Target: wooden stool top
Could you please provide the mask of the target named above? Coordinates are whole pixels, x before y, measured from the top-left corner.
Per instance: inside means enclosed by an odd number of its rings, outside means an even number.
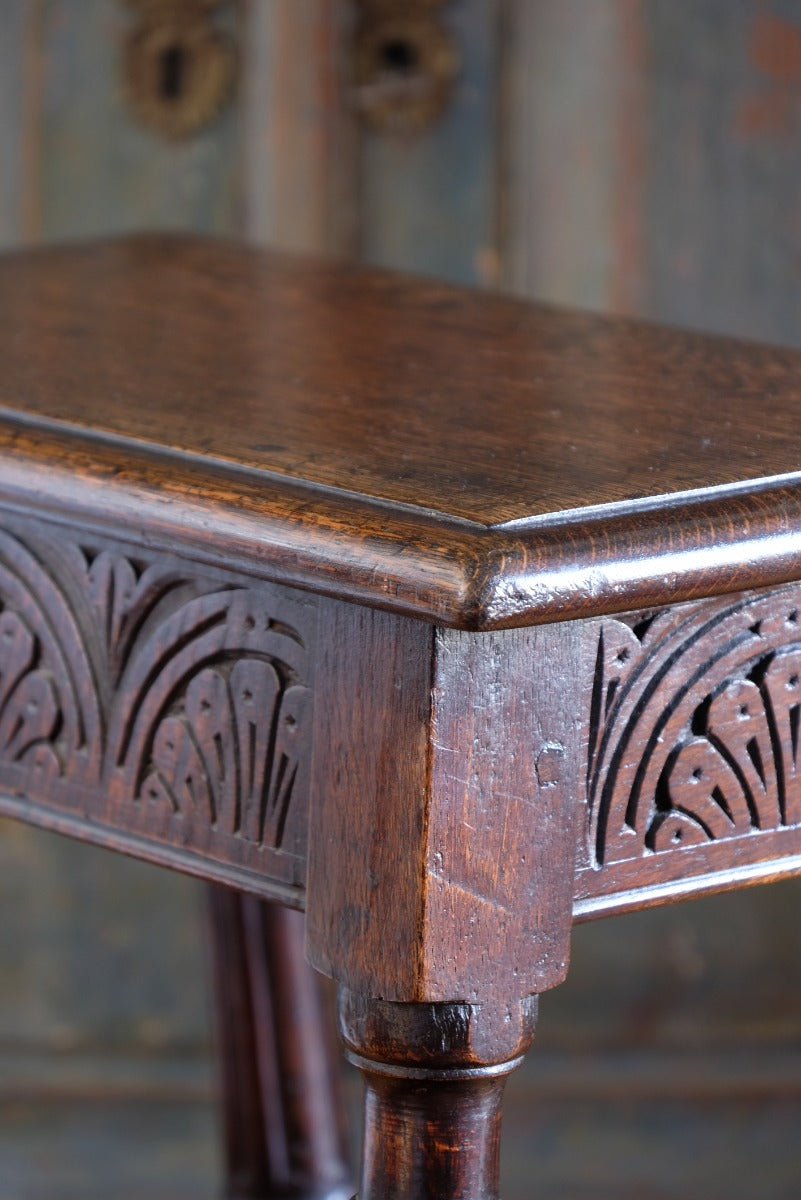
[[[259,252],[229,243],[165,235],[17,253],[0,264],[0,500],[67,519],[78,517],[272,579],[457,627],[488,629],[611,612],[789,581],[800,576],[801,354],[557,309],[389,274]]]
[[[7,671],[0,681],[0,811],[305,909],[308,958],[360,998],[504,1006],[554,986],[564,977],[573,920],[801,871],[801,487],[801,354],[537,306],[346,266],[292,259],[203,239],[155,236],[21,253],[0,262],[0,614]]]

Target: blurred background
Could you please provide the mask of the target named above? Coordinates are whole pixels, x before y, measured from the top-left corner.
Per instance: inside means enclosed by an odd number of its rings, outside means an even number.
[[[3,0],[0,33],[0,242],[2,248],[152,227],[202,231],[305,251],[324,252],[541,299],[801,346],[801,3],[797,0],[236,0]],[[801,1195],[801,945],[801,881],[581,927],[576,931],[570,981],[543,1001],[538,1046],[508,1088],[504,1177],[505,1200],[630,1200],[789,1198]],[[202,890],[174,875],[4,821],[0,839],[0,1200],[211,1199],[220,1181]]]

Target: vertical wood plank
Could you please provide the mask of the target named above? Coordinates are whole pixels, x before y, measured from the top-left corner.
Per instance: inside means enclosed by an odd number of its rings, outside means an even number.
[[[318,609],[320,657],[315,685],[310,837],[306,918],[306,954],[312,965],[355,992],[401,1002],[417,999],[422,964],[419,958],[423,903],[421,884],[424,858],[433,629],[420,621],[322,598]]]
[[[631,277],[625,289],[621,279],[624,266],[630,277],[636,275],[640,202],[635,178],[639,167],[639,109],[638,38],[639,0],[607,0],[595,5],[573,0],[554,5],[545,0],[510,0],[503,35],[502,163],[500,170],[504,284],[513,291],[551,301],[603,309],[638,289]]]
[[[461,56],[461,68],[452,95],[442,116],[427,130],[405,137],[365,129],[362,136],[361,165],[361,257],[370,263],[425,273],[451,280],[476,283],[497,281],[495,189],[495,100],[498,35],[498,6],[489,0],[462,0],[443,9],[441,19],[452,35]]]
[[[34,131],[27,129],[26,112],[30,100],[28,72],[33,31],[30,0],[12,0],[3,7],[3,26],[0,46],[0,248],[14,246],[23,234],[26,164],[25,157],[26,137],[31,138]]]
[[[59,239],[153,227],[231,233],[239,226],[241,210],[240,133],[237,105],[229,103],[214,122],[183,142],[173,142],[139,125],[124,104],[121,83],[121,53],[123,38],[136,16],[124,5],[101,0],[42,0],[42,78],[40,162],[42,237]],[[237,10],[228,4],[220,9],[221,18],[234,33]]]
[[[796,345],[801,344],[801,229],[796,204],[801,174],[801,8],[784,0],[761,3],[756,0],[705,0],[687,7],[657,0],[643,8],[651,68],[649,73],[647,189],[645,219],[648,234],[646,314],[659,319]]]
[[[253,239],[299,250],[352,252],[356,236],[357,144],[354,118],[345,106],[342,80],[352,21],[351,9],[337,0],[250,0],[247,10],[247,31],[243,48],[243,114],[245,145],[245,228]]]
[[[607,0],[592,6],[569,0],[557,6],[542,0],[510,0],[504,32],[501,198],[504,282],[515,291],[555,301],[624,312],[730,334],[800,344],[801,229],[793,203],[801,178],[801,10],[789,0],[702,0],[688,7],[665,0]]]

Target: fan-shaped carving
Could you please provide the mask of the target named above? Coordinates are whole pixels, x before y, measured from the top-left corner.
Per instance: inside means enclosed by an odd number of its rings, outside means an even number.
[[[307,690],[300,681],[305,677],[305,651],[295,630],[278,623],[255,591],[231,590],[193,599],[166,621],[142,647],[124,680],[123,701],[111,738],[126,777],[136,778],[135,795],[187,819],[260,844],[282,845],[288,810],[298,771],[297,745],[303,724]]]
[[[102,751],[102,723],[95,679],[86,646],[85,636],[77,623],[67,594],[30,549],[8,533],[0,532],[0,763],[34,762],[37,776],[62,776],[86,784],[96,782],[100,775]]]
[[[308,691],[301,685],[284,686],[274,665],[260,659],[241,659],[227,675],[222,669],[206,668],[192,679],[186,691],[182,714],[162,719],[155,736],[152,753],[153,770],[140,788],[143,798],[169,804],[175,812],[191,815],[230,834],[239,834],[261,845],[265,840],[280,849],[298,765],[295,745]]]
[[[672,610],[632,626],[622,621],[605,621],[599,638],[589,738],[588,775],[592,849],[599,864],[801,822],[801,781],[799,777],[799,727],[801,720],[801,632],[795,594],[787,589],[754,598]]]
[[[203,849],[232,838],[260,847],[285,848],[291,801],[305,763],[306,653],[300,632],[275,611],[276,589],[204,579],[168,560],[135,561],[109,546],[88,548],[39,526],[24,538],[0,530],[0,788],[21,764],[26,770],[13,778],[31,798],[81,809],[100,821],[107,812],[115,825]],[[299,851],[297,829],[291,853]]]

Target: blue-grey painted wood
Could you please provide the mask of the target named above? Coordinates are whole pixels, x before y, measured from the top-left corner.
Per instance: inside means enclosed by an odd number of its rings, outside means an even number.
[[[503,285],[520,294],[604,311],[613,305],[620,269],[617,218],[621,180],[621,150],[633,87],[632,72],[625,70],[631,14],[616,0],[587,5],[585,0],[563,0],[558,5],[535,0],[514,0],[507,6],[503,37],[503,101],[501,121],[502,161],[499,170]]]
[[[793,0],[700,0],[690,5],[661,0],[608,0],[589,6],[577,0],[553,5],[544,0],[513,0],[506,10],[502,183],[503,279],[515,291],[559,302],[625,312],[695,328],[801,345],[801,229],[795,199],[801,183],[801,10]]]
[[[132,6],[107,0],[42,0],[41,30],[42,88],[40,105],[39,162],[41,225],[38,233],[45,239],[59,239],[153,227],[227,233],[237,228],[241,210],[241,147],[238,105],[228,104],[217,119],[193,137],[175,143],[142,126],[125,105],[122,83],[121,58],[123,39],[135,20]],[[229,4],[221,6],[219,19],[233,33],[237,33],[236,8]]]
[[[444,7],[440,18],[453,37],[462,61],[452,95],[442,116],[423,132],[401,135],[364,129],[361,148],[360,254],[364,261],[469,283],[497,281],[495,186],[496,153],[495,106],[499,6],[489,0],[462,0]]]
[[[354,252],[358,218],[356,203],[358,136],[354,114],[344,101],[343,86],[353,24],[352,8],[332,0],[248,0],[242,56],[241,116],[244,142],[244,228],[251,239],[291,250]]]
[[[7,1077],[20,1050],[48,1050],[55,1054],[100,1054],[100,1046],[115,1048],[118,1055],[206,1055],[209,1038],[208,1005],[205,992],[202,908],[195,883],[169,872],[85,846],[5,820],[0,821],[0,908],[5,915],[0,927],[0,1073]],[[113,1088],[113,1056],[108,1081]]]
[[[649,237],[643,249],[644,311],[655,318],[751,337],[801,345],[801,223],[797,214],[801,181],[801,6],[793,2],[758,3],[754,0],[699,0],[690,6],[655,0],[643,8],[643,24],[648,58],[647,101],[642,113],[647,154],[642,181],[643,221]]]
[[[29,110],[34,92],[35,80],[30,78],[34,65],[29,54],[31,25],[29,6],[25,0],[7,0],[3,7],[0,41],[0,249],[15,245],[23,235],[28,164],[25,157],[27,125],[32,115]]]

